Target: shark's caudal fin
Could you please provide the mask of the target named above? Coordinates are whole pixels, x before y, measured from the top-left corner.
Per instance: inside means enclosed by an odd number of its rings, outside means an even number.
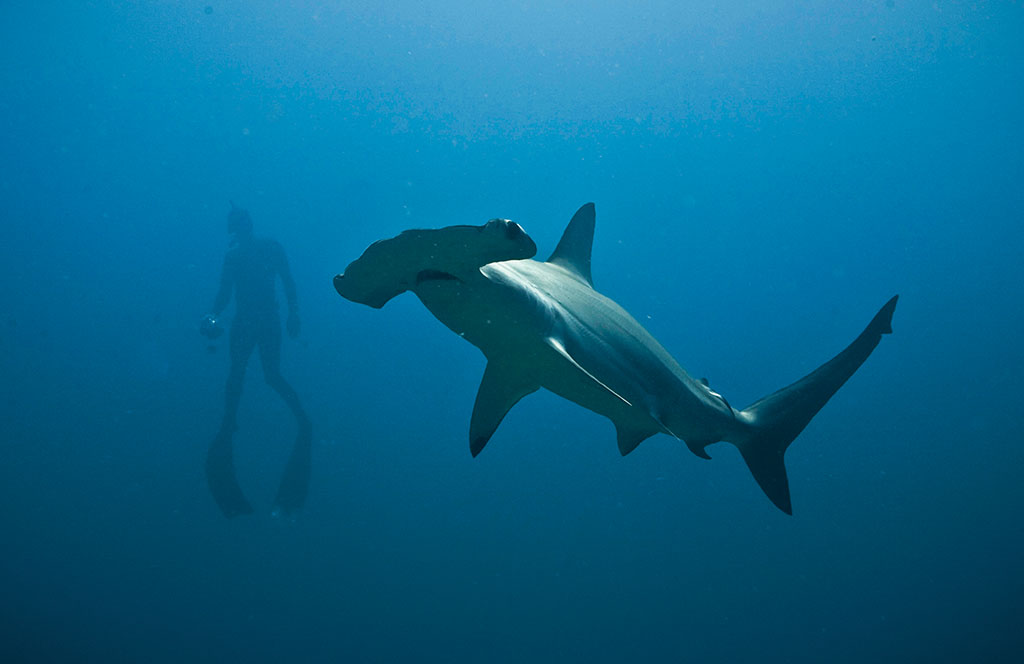
[[[774,504],[788,514],[792,514],[790,495],[784,460],[784,454],[789,445],[802,431],[812,418],[861,365],[879,343],[882,335],[892,333],[891,321],[898,297],[894,296],[880,310],[861,334],[844,350],[831,360],[797,382],[755,402],[740,413],[741,418],[750,425],[745,439],[734,441],[760,487]]]

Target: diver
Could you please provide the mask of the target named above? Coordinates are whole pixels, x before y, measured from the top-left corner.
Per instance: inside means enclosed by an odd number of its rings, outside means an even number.
[[[237,482],[233,461],[233,437],[247,363],[254,349],[258,346],[265,381],[283,399],[298,421],[298,435],[275,500],[275,506],[286,512],[300,508],[305,501],[310,475],[311,440],[311,423],[295,392],[280,372],[281,323],[275,293],[276,278],[280,278],[287,299],[288,313],[285,325],[290,338],[298,337],[300,329],[296,289],[283,248],[275,240],[254,236],[249,212],[232,204],[228,216],[227,229],[233,240],[224,260],[219,289],[212,310],[200,323],[200,332],[213,340],[224,331],[217,319],[234,294],[236,311],[229,332],[230,368],[225,391],[225,410],[219,431],[209,448],[206,463],[206,473],[210,491],[225,516],[230,517],[254,512]]]

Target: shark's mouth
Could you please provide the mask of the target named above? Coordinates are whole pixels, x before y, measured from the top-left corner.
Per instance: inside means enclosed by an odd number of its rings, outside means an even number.
[[[419,271],[416,277],[416,284],[417,286],[425,282],[442,280],[457,281],[461,282],[461,279],[449,273],[431,269]]]

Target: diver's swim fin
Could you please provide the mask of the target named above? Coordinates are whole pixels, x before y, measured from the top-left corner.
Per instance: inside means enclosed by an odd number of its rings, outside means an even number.
[[[231,433],[229,431],[220,433],[211,443],[208,452],[206,462],[206,474],[209,488],[214,499],[226,517],[230,518],[235,516],[253,513],[253,509],[245,497],[237,480],[234,470]]]
[[[308,493],[311,470],[311,427],[308,421],[300,424],[298,435],[287,465],[282,477],[274,504],[286,514],[299,509],[303,506]]]

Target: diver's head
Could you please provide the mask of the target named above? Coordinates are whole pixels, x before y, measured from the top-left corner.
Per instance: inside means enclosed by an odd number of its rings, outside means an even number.
[[[238,207],[232,202],[232,206],[228,216],[228,222],[227,229],[229,234],[241,237],[251,235],[252,231],[252,221],[248,211],[243,208]]]

